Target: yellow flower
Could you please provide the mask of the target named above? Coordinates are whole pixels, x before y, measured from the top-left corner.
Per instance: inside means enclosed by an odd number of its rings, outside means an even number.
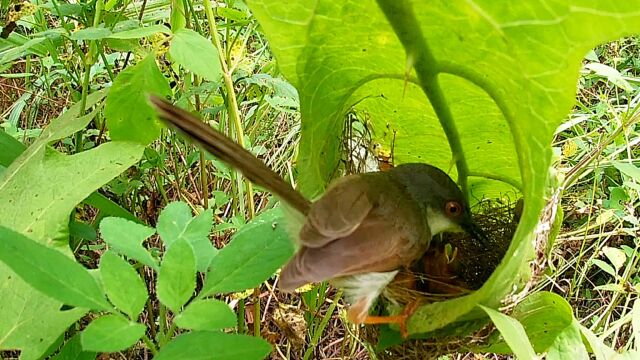
[[[577,153],[578,147],[575,141],[571,140],[569,140],[563,145],[562,149],[562,153],[563,157],[568,158],[573,156]]]

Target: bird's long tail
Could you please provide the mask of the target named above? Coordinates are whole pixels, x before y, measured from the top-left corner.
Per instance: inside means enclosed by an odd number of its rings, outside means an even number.
[[[270,191],[302,214],[307,215],[310,207],[309,200],[248,151],[220,132],[203,123],[199,118],[187,112],[156,96],[150,95],[150,103],[158,110],[160,118],[183,133],[196,142],[213,155],[239,171],[252,182]]]

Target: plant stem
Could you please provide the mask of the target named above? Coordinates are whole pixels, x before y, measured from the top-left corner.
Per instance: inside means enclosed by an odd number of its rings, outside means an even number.
[[[158,338],[160,340],[162,340],[165,334],[166,320],[166,312],[167,310],[165,305],[159,304],[159,316],[158,325],[159,323]]]
[[[227,95],[227,105],[229,115],[233,121],[236,133],[237,141],[240,146],[245,147],[244,136],[244,132],[239,114],[239,110],[236,95],[234,89],[233,82],[224,54],[218,34],[217,27],[210,0],[203,0],[205,11],[209,25],[209,28],[214,46],[218,49],[218,54],[222,69],[223,78]],[[253,218],[255,214],[255,207],[253,199],[253,190],[252,185],[245,177],[245,182],[247,190],[246,194],[249,211],[249,219]]]
[[[259,337],[261,334],[261,312],[260,307],[261,309],[260,298],[260,288],[256,287],[253,292],[254,304],[253,310],[254,310],[253,316],[254,324],[254,336]]]
[[[327,311],[321,321],[319,326],[315,330],[310,341],[309,346],[305,351],[303,359],[308,360],[313,354],[315,348],[335,309],[337,304],[342,296],[342,291],[340,290],[336,295],[330,305]]]
[[[145,343],[147,347],[151,352],[154,357],[158,352],[158,351],[156,347],[151,340],[151,338],[150,340],[146,334],[142,337],[143,342]]]
[[[408,65],[413,67],[417,74],[419,84],[429,101],[438,118],[447,138],[458,173],[458,182],[465,196],[469,196],[467,181],[469,171],[458,132],[444,94],[438,80],[439,66],[428,45],[421,31],[420,25],[414,13],[410,2],[406,0],[377,0],[378,4],[397,34],[407,53]]]
[[[204,151],[200,151],[199,157],[200,173],[200,177],[202,189],[202,196],[204,209],[207,210],[209,207],[209,194],[208,187],[209,179],[208,181],[207,163]],[[195,94],[195,103],[196,111],[199,112],[202,110],[202,105],[201,100],[199,94]],[[194,81],[194,85],[197,86],[201,83],[198,77],[195,77]]]
[[[237,326],[239,335],[245,333],[245,304],[244,300],[239,300],[238,302],[237,319],[238,324]]]

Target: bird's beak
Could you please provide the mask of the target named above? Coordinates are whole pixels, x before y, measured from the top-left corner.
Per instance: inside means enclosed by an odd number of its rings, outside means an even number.
[[[462,226],[463,230],[472,236],[483,244],[483,245],[488,246],[489,244],[489,239],[485,233],[474,221],[469,218],[468,220],[464,222]]]

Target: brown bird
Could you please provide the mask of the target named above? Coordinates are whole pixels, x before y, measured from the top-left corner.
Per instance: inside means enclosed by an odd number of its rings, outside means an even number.
[[[290,292],[307,283],[329,280],[333,285],[343,289],[350,306],[347,312],[348,319],[355,323],[398,323],[406,336],[404,325],[414,306],[409,307],[402,315],[382,317],[367,315],[372,303],[402,268],[409,267],[415,260],[420,259],[428,247],[432,236],[441,232],[465,230],[481,241],[485,239],[484,235],[473,222],[465,197],[452,179],[438,168],[425,164],[403,164],[387,171],[351,175],[335,180],[318,200],[311,202],[258,159],[223,134],[213,129],[191,114],[153,95],[150,102],[158,109],[160,118],[177,128],[212,154],[242,172],[249,180],[273,193],[295,210],[302,222],[296,235],[299,249],[280,274],[280,289]]]

